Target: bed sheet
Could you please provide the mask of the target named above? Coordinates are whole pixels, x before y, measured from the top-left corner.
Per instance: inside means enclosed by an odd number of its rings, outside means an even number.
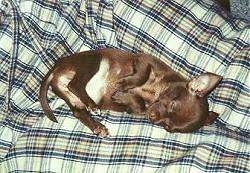
[[[51,0],[1,0],[0,5],[0,153],[0,172],[56,172],[60,173],[85,172],[122,172],[127,173],[150,172],[250,172],[249,120],[250,66],[250,27],[248,22],[233,18],[219,8],[212,0],[173,0],[169,1],[153,0],[64,0],[59,1]],[[210,110],[221,114],[215,123],[190,134],[168,133],[162,128],[151,124],[145,117],[108,111],[92,114],[109,129],[111,136],[106,138],[100,138],[92,134],[90,130],[74,118],[65,103],[49,91],[49,101],[59,122],[55,124],[45,117],[38,100],[38,93],[41,80],[47,72],[59,58],[78,52],[98,48],[112,47],[135,52],[144,52],[152,55],[162,60],[185,77],[190,78],[205,71],[212,72],[223,76],[223,81],[209,96]]]

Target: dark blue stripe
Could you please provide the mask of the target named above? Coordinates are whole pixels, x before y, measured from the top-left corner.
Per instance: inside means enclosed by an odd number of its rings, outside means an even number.
[[[163,26],[171,32],[174,33],[182,38],[186,38],[185,41],[189,43],[192,47],[201,49],[202,50],[210,55],[215,55],[214,59],[215,58],[220,58],[218,59],[221,63],[225,63],[227,64],[230,62],[224,56],[220,55],[220,50],[217,50],[216,45],[215,46],[209,45],[206,43],[201,44],[196,41],[192,39],[197,39],[186,34],[188,33],[183,33],[176,29],[178,26],[171,20],[165,17],[161,12],[162,11],[151,10],[147,7],[143,6],[138,7],[140,8],[134,10],[136,10],[140,11],[144,14],[147,14],[147,16]],[[219,29],[211,25],[198,20],[193,15],[189,10],[185,8],[180,6],[174,2],[170,1],[165,1],[166,4],[161,8],[167,8],[167,6],[172,6],[169,8],[175,8],[181,16],[184,16],[191,21],[192,21],[204,32],[209,32],[219,40],[224,40],[227,42],[231,42],[233,43],[235,47],[242,48],[248,44],[242,40],[240,40],[237,38],[225,39],[225,37],[224,37]],[[126,1],[125,3],[129,5],[129,6],[133,8],[134,6],[134,1]]]

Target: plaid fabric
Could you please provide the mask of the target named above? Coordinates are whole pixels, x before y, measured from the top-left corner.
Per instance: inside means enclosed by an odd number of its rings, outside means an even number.
[[[169,1],[101,0],[63,0],[59,1],[49,0],[1,0],[0,5],[0,134],[0,172],[57,172],[61,173],[84,172],[122,172],[126,173],[151,172],[250,172],[249,117],[250,104],[249,100],[250,86],[249,65],[250,49],[250,28],[248,24],[236,19],[230,19],[212,1],[176,0]],[[124,113],[104,112],[93,115],[109,128],[111,136],[103,139],[95,136],[87,128],[74,118],[66,105],[51,92],[49,93],[50,103],[59,121],[58,124],[49,121],[44,115],[38,100],[38,93],[41,80],[58,58],[77,52],[102,47],[113,47],[136,52],[141,51],[158,57],[184,76],[188,78],[203,72],[208,71],[222,75],[224,79],[217,89],[209,97],[210,109],[221,114],[218,120],[212,125],[204,127],[196,132],[190,134],[168,133],[163,128],[153,125],[144,117],[138,117]]]

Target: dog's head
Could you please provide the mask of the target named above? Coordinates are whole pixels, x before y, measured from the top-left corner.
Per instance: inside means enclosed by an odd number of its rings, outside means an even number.
[[[213,122],[218,116],[218,114],[210,111],[208,111],[208,107],[207,96],[218,84],[223,77],[210,73],[205,73],[190,80],[186,82],[174,82],[170,84],[169,88],[160,95],[159,99],[148,107],[147,111],[150,121],[154,123],[164,127],[167,131],[172,132],[180,132],[185,133],[194,131],[200,128],[201,126],[213,123]]]

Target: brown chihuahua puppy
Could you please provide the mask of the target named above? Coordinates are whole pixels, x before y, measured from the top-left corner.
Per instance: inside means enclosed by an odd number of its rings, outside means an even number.
[[[93,131],[93,133],[103,137],[109,134],[108,129],[103,125],[91,117],[90,110],[94,109],[111,110],[121,112],[126,112],[145,115],[148,115],[150,121],[165,128],[168,132],[191,132],[197,130],[202,126],[213,122],[217,118],[218,114],[208,111],[207,95],[215,88],[222,78],[216,74],[206,73],[189,80],[185,79],[161,61],[149,55],[141,53],[136,54],[115,49],[108,48],[98,50],[82,52],[60,59],[44,78],[41,85],[39,98],[43,109],[48,118],[57,123],[57,121],[47,101],[47,92],[50,85],[53,92],[65,101],[72,111],[75,117]]]

